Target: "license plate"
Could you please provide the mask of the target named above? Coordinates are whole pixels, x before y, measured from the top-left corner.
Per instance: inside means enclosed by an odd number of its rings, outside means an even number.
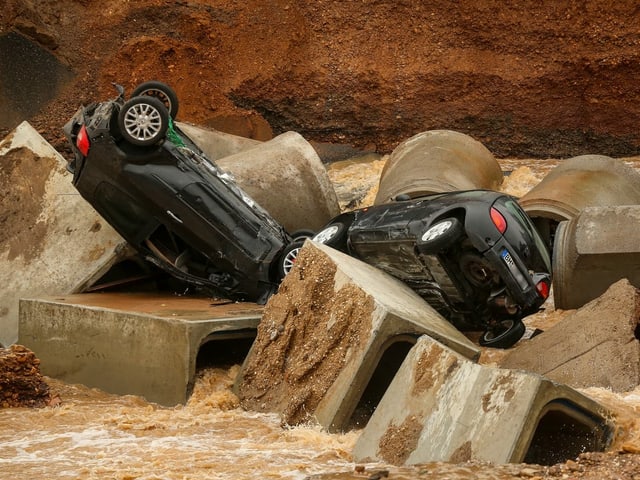
[[[515,268],[515,263],[507,249],[503,249],[501,255],[506,264],[511,268]]]

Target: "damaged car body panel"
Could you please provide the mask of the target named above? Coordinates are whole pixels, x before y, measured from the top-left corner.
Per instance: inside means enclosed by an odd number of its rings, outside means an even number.
[[[73,149],[74,157],[67,167],[73,174],[73,184],[82,196],[133,246],[149,261],[187,283],[207,288],[228,298],[263,303],[276,290],[280,279],[272,266],[291,239],[281,226],[237,185],[229,174],[221,170],[170,120],[157,142],[147,145],[135,145],[123,132],[118,120],[125,105],[122,93],[117,99],[80,108],[63,129]],[[160,108],[153,101],[137,105]]]
[[[481,329],[486,331],[481,344],[489,346],[510,346],[524,334],[523,317],[537,311],[548,295],[551,281],[551,264],[548,251],[535,227],[513,197],[493,191],[476,190],[432,195],[414,200],[402,200],[345,213],[335,218],[314,240],[332,246],[383,270],[407,284],[461,330]]]

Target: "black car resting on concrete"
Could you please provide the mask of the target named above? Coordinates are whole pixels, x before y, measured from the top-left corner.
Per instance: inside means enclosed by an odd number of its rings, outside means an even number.
[[[112,100],[80,108],[64,128],[76,156],[69,164],[74,185],[83,197],[133,246],[149,261],[187,283],[207,288],[227,298],[263,303],[277,288],[280,278],[275,265],[291,238],[271,216],[238,187],[231,176],[217,167],[173,122],[178,107],[177,98],[169,87],[159,82],[147,82],[134,89],[134,96],[125,102],[123,87],[118,87],[120,95]]]
[[[344,213],[335,219],[312,239],[343,251],[381,269],[405,282],[461,330],[485,330],[480,340],[481,345],[508,348],[521,338],[526,330],[521,318],[537,311],[548,296],[551,282],[551,262],[547,248],[532,222],[513,197],[487,189],[430,195],[412,200],[407,199]]]
[[[160,82],[152,81],[136,86],[130,99],[125,101],[123,87],[116,86],[120,94],[114,99],[80,108],[63,129],[75,154],[69,165],[75,188],[145,259],[184,282],[209,289],[227,298],[263,303],[275,292],[282,277],[294,266],[297,252],[314,231],[288,232],[235,183],[234,179],[206,157],[200,148],[173,123],[179,105],[174,90]],[[513,345],[525,332],[521,318],[538,310],[549,294],[551,268],[548,251],[530,220],[513,197],[490,191],[476,190],[428,196],[412,200],[406,199],[342,214],[330,222],[313,240],[344,251],[403,280],[458,327],[484,330],[480,344],[504,348]]]

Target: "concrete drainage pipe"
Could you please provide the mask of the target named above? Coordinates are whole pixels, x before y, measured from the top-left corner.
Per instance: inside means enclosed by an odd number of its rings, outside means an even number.
[[[552,245],[555,230],[559,222],[572,219],[587,207],[640,204],[640,174],[620,160],[600,155],[582,155],[565,160],[544,177],[541,182],[520,199],[519,202],[525,211],[532,219],[542,234],[549,240],[549,244]]]
[[[503,179],[503,174],[497,161],[486,147],[469,136],[459,132],[444,130],[432,130],[417,134],[400,144],[391,154],[381,174],[378,192],[374,204],[386,203],[399,195],[407,195],[412,198],[423,195],[450,191],[474,189],[498,189]]]

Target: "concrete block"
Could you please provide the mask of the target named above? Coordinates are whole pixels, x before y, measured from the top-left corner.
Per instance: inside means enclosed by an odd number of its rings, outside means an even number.
[[[583,155],[564,160],[550,172],[533,188],[518,201],[522,207],[533,218],[541,217],[557,221],[569,220],[587,207],[594,206],[628,205],[640,203],[640,174],[621,160],[601,155]]]
[[[553,169],[533,188],[518,200],[520,204],[533,221],[540,232],[550,245],[559,222],[571,220],[588,207],[597,207],[640,204],[640,173],[620,160],[600,155],[583,155],[564,160]]]
[[[20,297],[71,293],[80,291],[101,277],[115,263],[131,254],[126,243],[92,208],[73,187],[70,174],[66,170],[66,161],[27,122],[23,122],[0,143],[0,254],[0,283],[4,286],[0,291],[0,343],[6,346],[18,339],[18,301]]]
[[[610,285],[622,279],[628,279],[634,286],[640,287],[640,205],[631,204],[620,206],[596,207],[586,208],[572,219],[559,224],[555,236],[553,262],[553,286],[555,308],[564,310],[579,308],[604,293]]]
[[[497,190],[503,181],[503,174],[498,163],[488,149],[468,135],[458,132],[446,130],[432,130],[417,134],[398,145],[391,154],[381,174],[378,192],[374,204],[386,203],[399,194],[406,194],[413,198],[418,196],[459,190],[480,189]]]
[[[186,402],[193,385],[198,353],[207,342],[226,341],[241,338],[253,338],[262,313],[262,307],[249,303],[234,303],[212,306],[210,299],[142,294],[115,294],[99,293],[20,300],[20,331],[19,342],[33,351],[41,361],[42,374],[71,383],[77,383],[99,388],[110,393],[140,395],[150,401],[169,406]]]
[[[244,138],[188,124],[178,123],[179,127],[220,167],[231,174],[240,187],[254,200],[266,210],[291,233],[303,229],[318,230],[340,212],[337,196],[330,181],[327,171],[315,150],[303,137],[294,132],[288,132],[264,142]]]
[[[544,332],[519,345],[500,361],[503,368],[522,369],[543,375],[555,381],[567,384],[575,388],[599,387],[621,392],[630,391],[640,384],[640,343],[637,338],[640,302],[640,291],[624,279],[615,283],[602,295],[566,317],[555,325]]]
[[[373,410],[406,354],[421,334],[429,335],[458,352],[465,358],[478,359],[479,349],[405,284],[375,268],[327,246],[307,241],[301,250],[294,267],[283,281],[277,294],[271,297],[266,306],[256,339],[236,381],[235,389],[244,407],[255,410],[281,413],[284,423],[295,424],[313,419],[329,430],[341,430],[358,423]]]
[[[468,461],[485,461],[497,463],[535,463],[548,465],[574,458],[583,451],[602,451],[611,441],[612,424],[608,423],[609,412],[589,398],[570,388],[533,374],[478,365],[430,338],[423,335],[409,354],[355,445],[353,455],[356,462],[379,460],[396,465],[406,465],[442,461],[458,463]]]
[[[293,132],[287,132],[252,148],[217,160],[219,166],[233,175],[238,184],[253,199],[273,216],[290,233],[303,229],[319,230],[332,218],[340,213],[338,200],[325,167],[311,145],[300,134]]]
[[[176,122],[176,125],[194,141],[199,146],[209,159],[215,162],[224,157],[232,155],[252,148],[262,143],[261,141],[230,134],[213,129],[182,122]]]

